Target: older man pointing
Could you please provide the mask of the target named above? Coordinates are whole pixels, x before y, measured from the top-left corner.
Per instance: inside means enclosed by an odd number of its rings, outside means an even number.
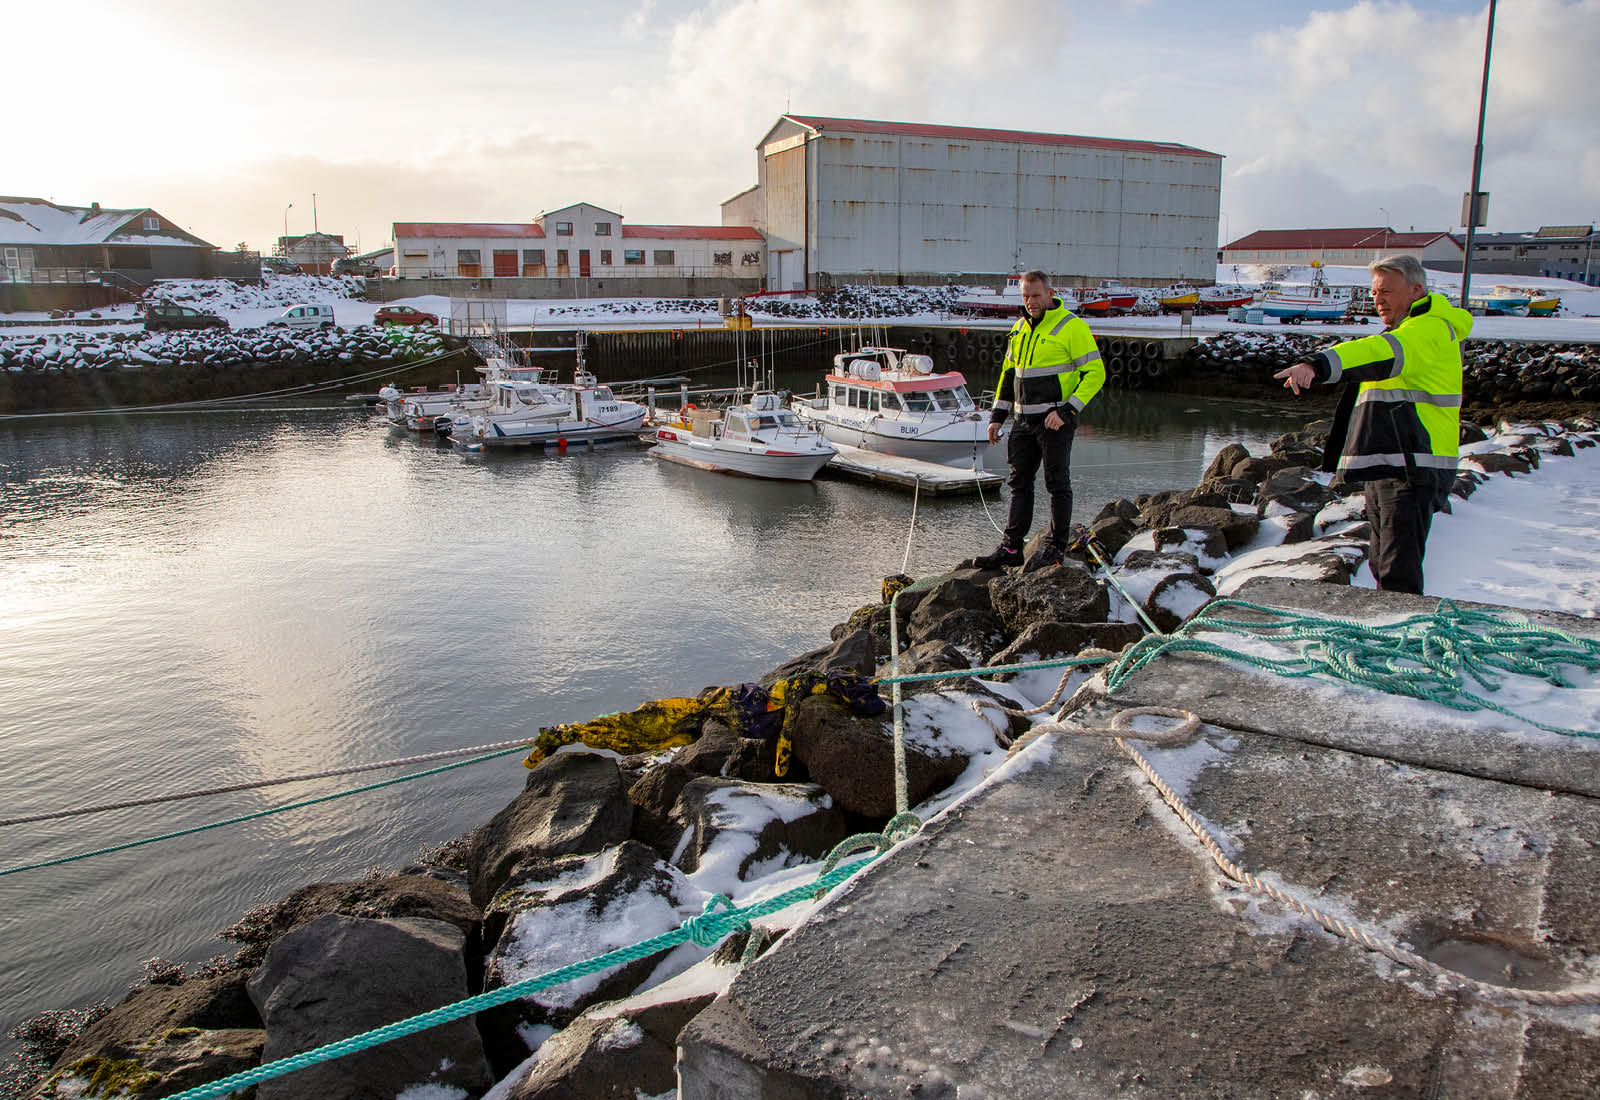
[[[1461,345],[1472,329],[1471,315],[1428,289],[1426,272],[1414,255],[1394,255],[1370,263],[1373,299],[1386,332],[1336,344],[1306,362],[1297,363],[1274,375],[1297,395],[1314,383],[1345,382],[1324,455],[1323,470],[1336,471],[1348,482],[1364,484],[1367,517],[1370,523],[1369,564],[1379,589],[1422,594],[1423,558],[1432,516],[1453,486],[1458,455],[1462,376]]]

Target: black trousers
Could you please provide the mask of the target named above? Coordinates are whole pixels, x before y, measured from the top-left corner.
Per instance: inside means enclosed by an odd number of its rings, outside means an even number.
[[[1002,538],[1007,545],[1021,550],[1032,523],[1035,504],[1035,481],[1039,467],[1043,465],[1045,486],[1050,498],[1051,522],[1048,539],[1057,547],[1064,548],[1069,540],[1073,498],[1070,476],[1070,453],[1076,426],[1076,418],[1068,418],[1062,428],[1054,430],[1018,421],[1009,437],[1007,454],[1010,470],[1007,484],[1011,495],[1007,527]]]
[[[1367,482],[1364,489],[1367,517],[1371,525],[1369,548],[1369,565],[1379,590],[1423,594],[1423,559],[1432,517],[1438,506],[1440,494],[1436,479],[1424,474],[1413,480],[1386,478]]]

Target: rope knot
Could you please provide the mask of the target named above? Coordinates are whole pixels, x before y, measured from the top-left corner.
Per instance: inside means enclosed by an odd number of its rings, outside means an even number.
[[[687,919],[682,926],[696,945],[706,948],[714,948],[731,932],[748,930],[751,926],[726,895],[718,893],[711,896],[706,902],[700,915]]]

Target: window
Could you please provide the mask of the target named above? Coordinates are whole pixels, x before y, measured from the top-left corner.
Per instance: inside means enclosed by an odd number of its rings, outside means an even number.
[[[719,266],[732,266],[732,251],[725,252],[717,252],[713,254],[713,264]]]
[[[624,265],[644,265],[644,254],[643,250],[633,250],[624,250]]]
[[[599,255],[599,263],[602,265],[612,265],[612,250],[600,250]]]
[[[653,253],[653,264],[657,266],[671,266],[675,265],[675,250],[655,250]]]
[[[526,265],[543,265],[545,261],[544,249],[523,249],[523,263]]]
[[[457,249],[457,275],[463,277],[480,277],[482,271],[480,253],[479,249]]]
[[[161,228],[161,222],[158,216],[143,216],[142,223],[144,230],[159,231]]]
[[[556,236],[571,236],[573,233],[573,223],[569,222],[557,222],[555,229]]]
[[[566,267],[569,263],[569,250],[565,249],[561,249],[556,251],[556,263],[558,267]]]
[[[404,259],[417,259],[426,260],[429,254],[425,251],[408,251],[402,253]]]
[[[597,222],[594,226],[594,234],[598,236],[607,236],[611,235],[611,223],[607,222]]]
[[[911,412],[929,412],[933,407],[930,395],[924,391],[912,391],[901,395],[907,410]]]

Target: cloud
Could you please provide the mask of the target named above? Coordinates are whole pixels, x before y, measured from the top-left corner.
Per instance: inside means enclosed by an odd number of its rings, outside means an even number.
[[[1459,218],[1459,195],[1468,189],[1476,133],[1485,30],[1484,12],[1456,15],[1424,11],[1408,4],[1363,2],[1345,10],[1312,12],[1299,26],[1258,34],[1252,59],[1265,87],[1246,112],[1241,129],[1248,161],[1226,175],[1222,207],[1235,217],[1234,236],[1249,228],[1350,224],[1340,213],[1359,224],[1376,224],[1382,215],[1352,206],[1364,197],[1385,196],[1395,222],[1442,230]],[[1493,223],[1510,229],[1591,218],[1594,188],[1581,179],[1588,152],[1600,144],[1600,95],[1582,75],[1600,47],[1600,0],[1526,0],[1502,9],[1496,26],[1486,127],[1483,188],[1495,193]],[[1301,187],[1299,216],[1272,193],[1272,178],[1284,192]]]

